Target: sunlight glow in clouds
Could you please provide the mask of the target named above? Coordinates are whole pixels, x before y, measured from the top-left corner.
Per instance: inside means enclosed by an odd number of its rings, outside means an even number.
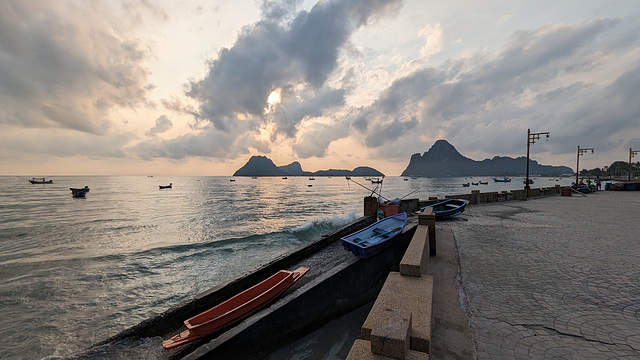
[[[273,110],[275,106],[281,102],[281,97],[282,89],[278,88],[278,89],[273,90],[269,95],[267,99],[267,107],[265,110],[265,114],[269,113]]]
[[[602,166],[625,158],[629,147],[640,148],[640,4],[635,0],[621,0],[604,5],[599,1],[463,1],[452,4],[417,0],[235,1],[114,1],[109,4],[71,0],[0,1],[0,171],[4,174],[151,174],[154,169],[165,174],[228,175],[244,164],[251,155],[266,155],[280,166],[298,160],[306,170],[371,166],[391,176],[401,173],[413,153],[424,153],[437,139],[448,139],[462,154],[478,160],[496,155],[523,156],[526,130],[551,132],[550,141],[536,145],[532,157],[545,164],[573,166],[577,145],[594,147],[597,154],[580,160],[584,168]]]

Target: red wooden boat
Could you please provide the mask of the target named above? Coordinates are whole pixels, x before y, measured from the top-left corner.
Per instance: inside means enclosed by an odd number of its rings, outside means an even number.
[[[187,330],[183,331],[167,340],[163,341],[162,346],[166,349],[170,349],[187,343],[202,337],[213,333],[225,327],[243,319],[265,306],[290,287],[297,280],[310,269],[306,267],[301,267],[293,271],[281,270],[262,282],[240,293],[212,308],[202,313],[184,321]]]

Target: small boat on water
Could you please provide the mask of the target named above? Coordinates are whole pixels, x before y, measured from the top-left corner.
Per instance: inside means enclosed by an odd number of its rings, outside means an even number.
[[[165,186],[161,185],[160,184],[159,189],[171,189],[172,187],[172,183],[169,183],[171,184]]]
[[[511,182],[511,179],[506,177],[502,178],[504,179],[493,178],[494,182]]]
[[[267,279],[208,310],[184,321],[187,329],[174,336],[169,339],[163,341],[162,346],[166,349],[170,349],[190,342],[225,328],[243,319],[264,307],[285,291],[310,269],[306,267],[301,267],[293,271],[281,270]]]
[[[375,178],[377,179],[371,179],[371,183],[374,184],[379,184],[383,182],[383,179]]]
[[[482,185],[488,185],[488,182],[479,181],[479,184]]]
[[[32,184],[52,184],[53,182],[53,180],[45,180],[45,178],[33,178],[28,181]]]
[[[451,218],[460,214],[464,211],[468,203],[468,201],[460,199],[447,199],[447,200],[430,205],[422,208],[421,211],[428,207],[433,207],[433,213],[437,219],[446,219]]]
[[[86,192],[87,194],[90,190],[91,189],[87,186],[83,187],[85,188],[70,188],[70,189],[72,193],[73,197],[86,197]]]
[[[479,182],[472,182],[471,184],[475,186],[478,186],[479,184]]]
[[[465,187],[470,187],[470,183],[468,181],[467,183],[463,183],[462,186]]]
[[[367,258],[378,253],[392,245],[394,237],[402,232],[406,226],[407,222],[407,216],[405,211],[382,219],[363,229],[341,238],[342,244],[345,249],[362,258]]]
[[[534,183],[533,179],[529,179],[529,184],[533,184]],[[522,183],[527,184],[527,180],[526,179],[522,181],[524,182]]]

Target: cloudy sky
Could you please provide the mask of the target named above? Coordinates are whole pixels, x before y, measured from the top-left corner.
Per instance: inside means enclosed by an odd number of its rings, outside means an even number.
[[[550,139],[531,145],[531,157],[545,164],[575,166],[577,146],[595,148],[595,153],[580,157],[581,169],[607,165],[616,160],[628,160],[629,148],[640,149],[640,3],[636,0],[602,1],[574,0],[558,1],[464,0],[453,2],[422,0],[345,0],[315,1],[197,0],[167,1],[0,0],[0,175],[230,175],[253,155],[265,155],[281,166],[298,160],[306,171],[371,166],[389,175],[400,175],[413,153],[425,153],[437,139],[446,139],[464,155],[477,160],[500,155],[517,157],[526,154],[527,130],[552,133]]]

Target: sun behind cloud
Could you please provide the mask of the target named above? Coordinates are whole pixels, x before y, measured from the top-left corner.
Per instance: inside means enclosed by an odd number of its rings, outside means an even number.
[[[265,109],[265,114],[267,114],[271,112],[277,104],[281,103],[281,96],[282,90],[281,88],[277,88],[270,93],[267,99],[267,106]]]

